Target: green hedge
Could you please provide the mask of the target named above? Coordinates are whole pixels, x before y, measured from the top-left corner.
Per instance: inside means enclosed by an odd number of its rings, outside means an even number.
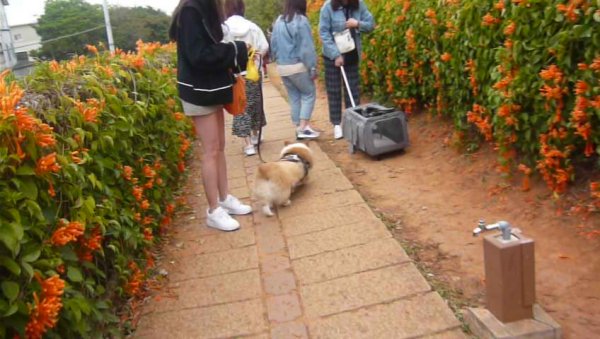
[[[508,174],[517,168],[528,176],[536,170],[555,193],[562,193],[575,177],[574,164],[586,166],[598,174],[600,147],[600,88],[598,80],[600,65],[600,2],[575,0],[565,1],[537,0],[443,0],[437,1],[413,0],[380,1],[366,0],[377,24],[374,33],[364,37],[361,76],[364,92],[378,100],[395,104],[410,113],[421,105],[433,113],[452,119],[456,128],[455,140],[475,148],[471,135],[478,133],[486,140],[494,143],[499,153],[500,169]],[[310,14],[313,24],[318,24],[318,11],[324,0],[309,1]]]
[[[141,296],[146,272],[153,266],[152,246],[168,227],[176,205],[175,194],[180,185],[192,137],[191,123],[179,112],[173,65],[175,48],[171,45],[146,44],[139,42],[137,54],[99,52],[94,46],[88,46],[90,57],[80,56],[63,63],[51,62],[39,64],[33,75],[18,83],[5,72],[0,83],[0,273],[0,337],[86,337],[121,336],[127,327],[127,317],[118,316],[128,299]]]
[[[390,99],[410,113],[418,102],[435,113],[452,119],[461,139],[475,129],[487,140],[493,142],[499,151],[501,170],[508,173],[517,168],[528,175],[536,169],[555,193],[562,193],[575,175],[574,164],[583,164],[598,170],[600,149],[600,88],[598,78],[600,67],[600,7],[599,1],[501,0],[451,0],[439,1],[400,0],[396,1],[367,1],[377,21],[377,29],[364,43],[362,77],[365,90],[381,100]]]

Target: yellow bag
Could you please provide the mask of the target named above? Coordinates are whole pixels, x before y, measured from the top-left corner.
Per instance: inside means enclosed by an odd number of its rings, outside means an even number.
[[[260,78],[258,69],[255,62],[255,58],[256,50],[252,48],[249,55],[248,60],[245,78],[250,81],[257,82]]]

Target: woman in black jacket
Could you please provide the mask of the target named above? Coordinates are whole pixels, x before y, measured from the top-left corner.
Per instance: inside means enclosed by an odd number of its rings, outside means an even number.
[[[247,214],[253,211],[251,207],[242,203],[236,198],[229,194],[225,154],[224,155],[225,137],[223,105],[232,101],[232,85],[234,81],[232,74],[237,62],[240,69],[246,69],[247,49],[245,42],[237,41],[228,43],[222,42],[224,36],[222,27],[223,17],[219,0],[181,0],[174,12],[169,37],[177,42],[178,73],[177,78],[179,94],[182,101],[184,113],[192,118],[203,148],[202,169],[202,178],[209,207],[207,211],[207,225],[225,231],[232,231],[239,228],[239,223],[229,214]]]

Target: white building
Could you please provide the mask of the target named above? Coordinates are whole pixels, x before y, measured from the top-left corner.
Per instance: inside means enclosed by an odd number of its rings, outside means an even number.
[[[29,53],[42,47],[41,42],[41,37],[37,33],[35,29],[35,23],[31,23],[27,24],[23,24],[11,26],[10,28],[13,40],[13,45],[17,54],[25,52],[30,60]]]

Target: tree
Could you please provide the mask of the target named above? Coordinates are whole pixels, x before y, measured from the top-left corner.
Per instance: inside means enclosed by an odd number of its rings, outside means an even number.
[[[266,34],[275,20],[283,11],[283,0],[245,0],[245,6],[246,8],[245,17],[258,25],[263,31]]]
[[[64,38],[54,41],[43,43],[42,47],[35,55],[41,58],[63,60],[69,58],[73,55],[86,53],[85,45],[102,43],[108,47],[102,7],[98,5],[92,5],[82,0],[47,0],[44,14],[40,17],[36,30],[43,41],[53,39],[71,34],[77,34],[71,37]],[[135,50],[137,40],[141,39],[147,42],[155,41],[168,42],[168,29],[170,22],[170,17],[163,12],[149,7],[130,7],[113,6],[109,8],[115,46],[125,50]],[[77,33],[99,26],[104,26],[96,30],[81,34]]]
[[[100,5],[92,5],[82,0],[48,0],[45,5],[44,15],[41,16],[36,27],[36,31],[43,41],[71,34],[75,34],[104,24],[103,13]],[[43,43],[42,48],[36,53],[37,57],[62,60],[68,58],[74,54],[80,54],[84,53],[86,44],[95,44],[101,41],[106,43],[106,34],[102,28],[86,33],[45,43]]]
[[[110,8],[110,15],[113,31],[115,46],[125,50],[135,50],[137,40],[141,39],[146,42],[159,42],[164,43],[168,42],[168,31],[171,18],[163,12],[149,7],[136,7],[130,8],[117,6]]]

